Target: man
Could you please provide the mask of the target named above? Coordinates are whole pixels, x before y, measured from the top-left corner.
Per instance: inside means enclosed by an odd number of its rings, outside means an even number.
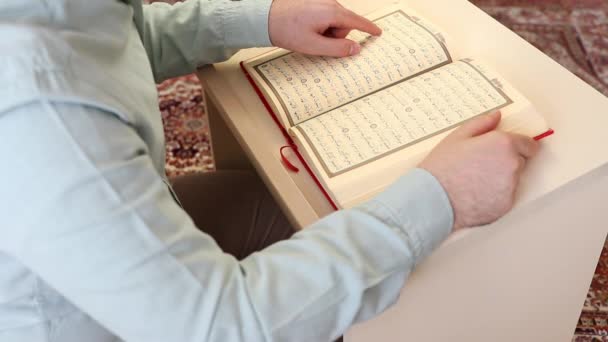
[[[159,4],[142,7],[141,0],[51,0],[3,0],[0,4],[0,81],[0,154],[3,158],[0,239],[0,341],[331,341],[354,323],[377,315],[395,301],[410,271],[454,230],[490,223],[511,209],[520,171],[538,148],[533,139],[495,131],[501,116],[495,113],[469,122],[439,145],[417,169],[409,172],[376,198],[356,208],[335,213],[287,239],[250,255],[254,251],[292,235],[286,222],[255,175],[227,172],[175,180],[178,196],[195,219],[195,223],[173,197],[164,175],[164,144],[154,82],[193,71],[197,66],[223,60],[239,48],[274,45],[306,53],[340,57],[358,53],[360,46],[344,37],[352,28],[376,35],[381,33],[377,26],[330,0],[194,0],[174,6]],[[196,227],[212,233],[221,245],[244,260],[223,252],[213,238]]]

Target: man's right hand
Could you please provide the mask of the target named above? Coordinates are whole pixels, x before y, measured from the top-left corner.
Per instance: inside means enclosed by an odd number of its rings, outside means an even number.
[[[504,215],[512,208],[521,173],[529,159],[537,153],[539,145],[534,139],[520,135],[501,132],[496,130],[502,116],[498,113],[481,116],[466,123],[443,140],[419,166],[434,175],[446,190],[454,211],[454,231],[467,227],[472,227],[491,223]]]

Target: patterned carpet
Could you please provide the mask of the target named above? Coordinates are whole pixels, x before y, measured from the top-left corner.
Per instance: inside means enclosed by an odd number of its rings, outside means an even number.
[[[598,90],[608,95],[608,0],[471,0],[475,4],[536,46]],[[193,75],[166,81],[158,86],[160,97],[160,106],[165,124],[167,140],[167,171],[170,176],[192,172],[204,172],[214,168],[208,127],[202,97],[202,88]],[[577,342],[598,341],[608,341],[608,242],[604,249],[583,308],[573,340]]]
[[[158,85],[159,97],[159,104],[165,128],[167,161],[166,166],[167,175],[171,177],[188,173],[209,171],[214,169],[214,165],[211,148],[208,121],[206,116],[201,86],[195,74],[183,77],[168,80]]]

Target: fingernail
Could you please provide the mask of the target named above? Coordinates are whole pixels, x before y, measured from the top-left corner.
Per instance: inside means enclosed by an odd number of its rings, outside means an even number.
[[[352,44],[350,48],[349,55],[354,55],[358,54],[361,50],[361,46],[360,45],[355,43],[356,44]]]

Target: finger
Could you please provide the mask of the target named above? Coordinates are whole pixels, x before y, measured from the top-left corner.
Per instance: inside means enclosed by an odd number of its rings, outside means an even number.
[[[311,54],[334,57],[343,57],[355,55],[359,53],[362,47],[358,43],[348,39],[329,38],[324,36],[319,35],[314,37],[314,39],[309,46],[314,48],[304,52]]]
[[[375,24],[371,21],[341,6],[336,16],[334,26],[341,29],[350,29],[348,30],[356,29],[360,31],[368,33],[374,36],[378,36],[382,34],[382,29]]]
[[[335,38],[346,38],[350,32],[351,30],[352,29],[340,28],[329,28],[324,35],[328,37]]]
[[[532,138],[523,135],[517,134],[511,134],[512,136],[515,147],[518,153],[527,159],[534,157],[538,152],[540,144]]]
[[[451,134],[450,137],[465,138],[469,138],[478,136],[489,132],[493,130],[497,127],[501,120],[501,112],[495,112],[490,114],[486,115],[479,116],[466,122],[460,127]]]
[[[518,170],[517,168],[518,174],[522,172],[524,169],[527,163],[527,158],[522,155],[519,155],[518,158]]]

